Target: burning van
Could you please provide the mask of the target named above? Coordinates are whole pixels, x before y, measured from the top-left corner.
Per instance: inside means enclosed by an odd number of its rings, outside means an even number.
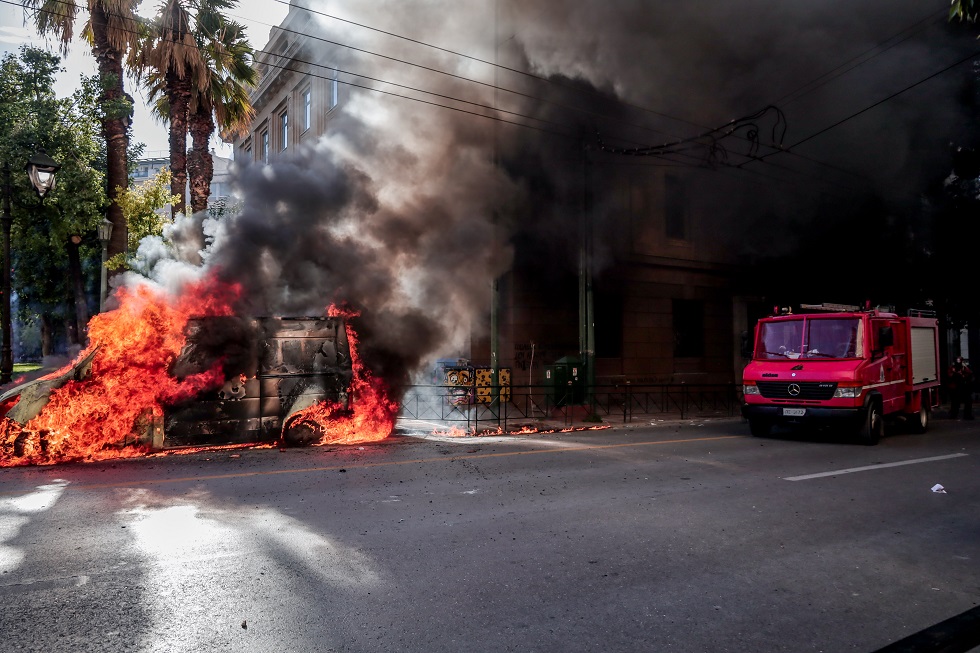
[[[179,378],[202,372],[219,360],[225,379],[221,387],[206,391],[189,400],[166,408],[161,419],[153,420],[149,437],[155,448],[223,443],[260,442],[282,439],[289,444],[307,444],[317,439],[315,433],[293,418],[308,408],[324,400],[344,411],[349,409],[352,362],[344,321],[337,317],[265,318],[245,320],[234,317],[193,318],[188,324],[186,345],[172,367],[171,374]]]
[[[157,401],[119,428],[110,423],[125,411],[118,404],[120,387],[107,394],[98,363],[108,355],[95,345],[68,368],[11,389],[0,397],[4,427],[0,443],[0,463],[49,462],[76,459],[99,459],[116,452],[196,446],[275,441],[294,445],[315,443],[330,435],[331,425],[343,423],[351,412],[351,388],[354,375],[347,325],[342,317],[289,318],[285,317],[244,319],[232,316],[213,316],[188,319],[177,352],[163,375],[154,375],[150,367],[143,369],[143,382],[197,389],[192,392],[163,392],[170,400]],[[43,419],[56,402],[71,407],[53,428]],[[102,427],[78,428],[78,413],[87,413],[84,422]],[[129,382],[126,392],[137,393],[141,389]],[[141,374],[129,364],[126,371]],[[68,444],[73,438],[85,442]]]

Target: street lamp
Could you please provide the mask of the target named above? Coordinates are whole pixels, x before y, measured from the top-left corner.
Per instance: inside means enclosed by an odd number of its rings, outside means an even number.
[[[3,211],[0,221],[3,231],[3,249],[2,298],[2,304],[0,314],[0,330],[2,337],[0,348],[0,384],[11,383],[13,366],[11,315],[11,274],[10,239],[12,222],[11,205],[10,166],[4,162],[3,171]],[[45,153],[43,149],[39,149],[27,162],[25,169],[33,187],[42,201],[46,193],[53,189],[55,184],[55,173],[60,169],[61,165]]]
[[[107,292],[107,271],[106,264],[107,260],[108,244],[111,237],[113,226],[112,222],[107,219],[103,219],[103,221],[98,228],[98,237],[102,244],[101,286],[100,287],[100,312],[104,312]]]
[[[47,192],[54,189],[55,185],[55,173],[60,169],[61,165],[56,161],[46,154],[42,148],[29,158],[25,166],[27,172],[32,185],[38,195],[42,200]]]

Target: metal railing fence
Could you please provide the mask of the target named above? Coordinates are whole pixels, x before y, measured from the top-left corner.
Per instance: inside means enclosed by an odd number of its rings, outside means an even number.
[[[476,386],[414,385],[403,387],[400,417],[417,420],[434,420],[471,431],[499,428],[504,430],[534,421],[547,420],[569,426],[575,421],[607,422],[614,420],[629,423],[639,416],[676,415],[683,419],[696,416],[733,416],[738,415],[742,399],[741,386],[733,384],[632,384],[631,383],[560,388],[553,386],[498,386],[482,387],[483,396],[478,395]]]

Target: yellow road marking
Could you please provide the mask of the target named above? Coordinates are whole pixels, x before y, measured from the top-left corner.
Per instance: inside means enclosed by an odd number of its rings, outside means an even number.
[[[586,445],[573,447],[538,449],[519,451],[461,455],[385,462],[343,464],[315,467],[244,472],[173,478],[149,479],[126,482],[75,485],[73,489],[100,489],[189,482],[290,474],[296,474],[370,468],[439,462],[446,462],[516,456],[592,451],[621,448],[717,441],[743,438],[747,436],[718,436],[697,438],[598,445]],[[21,494],[21,490],[12,492],[0,492],[0,497]]]

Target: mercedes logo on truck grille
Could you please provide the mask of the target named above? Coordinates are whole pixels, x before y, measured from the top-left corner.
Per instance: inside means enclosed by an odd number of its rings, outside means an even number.
[[[787,393],[791,396],[795,397],[799,396],[801,392],[801,388],[799,384],[795,383],[790,383],[787,388]]]

